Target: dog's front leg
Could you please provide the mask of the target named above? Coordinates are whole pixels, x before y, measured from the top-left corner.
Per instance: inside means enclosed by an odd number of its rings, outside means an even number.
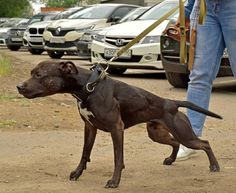
[[[74,180],[74,181],[78,179],[82,173],[86,168],[87,162],[90,162],[90,156],[91,152],[95,139],[97,131],[97,129],[92,126],[91,125],[90,123],[86,122],[85,121],[84,138],[84,144],[82,156],[79,164],[75,170],[71,172],[70,176],[70,180]]]
[[[108,181],[105,187],[108,188],[114,188],[118,187],[120,181],[122,169],[124,168],[123,148],[124,132],[124,125],[122,121],[119,122],[121,123],[117,123],[115,127],[113,127],[111,131],[111,135],[113,143],[114,153],[114,162],[115,166],[113,175],[111,179],[109,180]]]

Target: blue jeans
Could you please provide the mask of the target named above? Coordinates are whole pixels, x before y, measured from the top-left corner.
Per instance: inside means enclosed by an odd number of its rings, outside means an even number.
[[[207,8],[207,14],[204,25],[198,25],[197,30],[196,50],[193,68],[190,74],[190,80],[188,84],[187,96],[187,100],[192,102],[208,110],[212,88],[212,84],[217,75],[220,66],[221,58],[223,54],[224,49],[227,48],[229,54],[229,58],[231,66],[234,76],[236,76],[236,8],[236,0],[206,0]],[[205,120],[206,116],[191,110],[187,110],[187,115],[190,120],[192,126],[194,131],[197,136],[202,136],[202,130]]]

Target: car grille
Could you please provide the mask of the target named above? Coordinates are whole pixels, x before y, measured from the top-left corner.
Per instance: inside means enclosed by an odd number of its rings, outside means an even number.
[[[180,62],[180,58],[179,54],[171,54],[171,55],[166,53],[162,53],[162,57],[166,60],[171,62],[178,63]]]
[[[64,36],[69,32],[75,30],[73,29],[62,29],[58,30],[58,28],[54,29],[53,28],[49,28],[48,31],[51,32],[52,35],[55,36]]]
[[[45,43],[46,46],[56,48],[69,48],[75,46],[74,42],[65,42],[64,44],[58,43],[51,43],[47,41]]]
[[[127,59],[123,58],[119,58],[114,61],[116,62],[139,62],[142,58],[144,56],[131,56],[131,58]],[[104,54],[101,54],[101,56],[105,59],[111,59],[109,58],[104,56]]]
[[[130,37],[124,38],[126,37],[108,37],[108,35],[105,39],[105,42],[110,43],[108,44],[114,45],[118,47],[121,47],[126,45],[132,40],[133,40],[132,36],[130,39]]]
[[[23,36],[25,29],[11,29],[10,31],[10,35],[13,36]]]
[[[29,28],[29,33],[32,34],[43,34],[44,30],[44,28]]]

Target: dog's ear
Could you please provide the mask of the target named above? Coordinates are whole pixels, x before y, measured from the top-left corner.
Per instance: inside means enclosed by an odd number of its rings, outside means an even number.
[[[61,72],[65,74],[77,74],[78,72],[78,70],[76,66],[73,62],[69,61],[65,61],[67,62],[61,62],[59,63]]]

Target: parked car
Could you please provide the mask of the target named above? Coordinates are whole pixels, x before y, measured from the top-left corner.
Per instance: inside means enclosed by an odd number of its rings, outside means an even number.
[[[8,37],[6,41],[7,46],[10,50],[15,51],[19,50],[24,44],[23,43],[23,37],[24,33],[28,26],[34,23],[35,23],[47,20],[55,15],[53,12],[53,14],[49,12],[50,13],[39,13],[32,16],[27,23],[24,23],[20,25],[13,27],[10,30],[9,28],[9,33]]]
[[[9,20],[11,18],[5,17],[0,17],[0,24],[1,24]]]
[[[12,18],[6,21],[1,24],[0,25],[0,46],[6,46],[6,41],[9,35],[9,30],[13,27],[20,25],[22,23],[24,23],[28,21],[28,19],[24,18]]]
[[[188,86],[189,76],[189,72],[187,64],[181,64],[180,61],[180,45],[179,41],[175,40],[164,33],[161,37],[161,55],[163,67],[168,81],[173,87],[180,88],[185,88]],[[225,50],[221,61],[221,65],[217,76],[219,77],[228,76],[233,76],[230,66],[227,50]],[[177,17],[174,17],[170,22],[167,27],[172,24],[177,22],[176,21]],[[189,44],[187,41],[187,51],[189,48]]]
[[[71,16],[66,20],[59,20],[52,23],[47,27],[43,35],[43,38],[45,42],[45,46],[44,49],[47,50],[49,56],[53,58],[61,58],[64,54],[64,52],[78,53],[76,43],[87,30],[103,28],[103,27],[110,26],[112,22],[118,21],[120,19],[130,11],[138,6],[137,5],[121,4],[117,4],[96,4],[88,7],[77,13]]]
[[[40,55],[44,50],[43,39],[42,37],[44,30],[48,24],[52,21],[55,16],[57,16],[58,12],[47,12],[49,13],[44,13],[45,15],[45,17],[39,20],[36,18],[35,18],[33,23],[28,26],[25,31],[23,37],[23,42],[24,46],[28,47],[28,51],[32,54],[36,55]]]
[[[23,41],[24,45],[28,47],[29,52],[32,54],[38,55],[42,53],[44,50],[43,33],[47,25],[48,25],[53,21],[61,19],[65,19],[74,14],[78,12],[84,8],[82,7],[73,7],[75,8],[70,8],[64,11],[57,13],[59,12],[53,12],[45,13],[45,16],[41,22],[36,22],[36,21],[27,28],[24,34]]]
[[[144,30],[171,10],[178,5],[178,0],[166,0],[154,6],[148,10],[134,21],[126,22],[112,26],[103,30],[96,34],[91,46],[91,57],[92,63],[101,63],[102,65],[106,65],[106,61],[113,57],[117,50],[129,43],[131,41]],[[160,56],[160,36],[168,23],[168,20],[165,20],[158,26],[137,43],[134,45],[116,60],[112,62],[109,62],[109,68],[107,72],[111,74],[121,74],[125,72],[128,68],[139,69],[148,69],[163,70],[163,68]]]
[[[28,22],[24,22],[26,23],[23,23],[19,25],[13,27],[8,30],[8,35],[6,41],[7,48],[11,50],[12,51],[16,51],[20,49],[23,45],[23,35],[25,30],[28,25]]]
[[[95,30],[87,30],[76,43],[77,48],[78,52],[78,54],[80,57],[90,59],[91,57],[91,45],[94,35],[98,33],[98,32],[103,29],[99,29]],[[125,22],[134,20],[140,15],[148,9],[150,7],[139,7],[134,9],[127,14],[117,22],[113,23],[116,24],[117,24]]]

